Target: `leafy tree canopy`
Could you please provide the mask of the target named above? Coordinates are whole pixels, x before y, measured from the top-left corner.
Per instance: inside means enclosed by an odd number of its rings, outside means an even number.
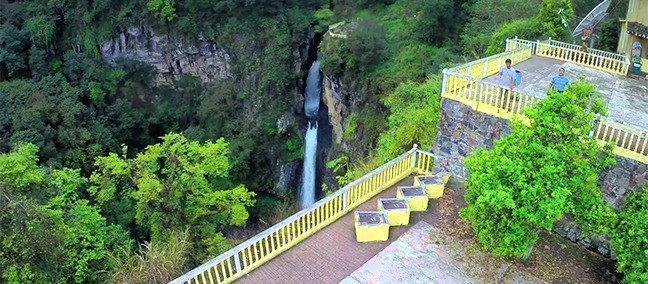
[[[54,170],[37,166],[37,147],[32,144],[20,144],[9,154],[0,154],[0,223],[0,279],[8,283],[75,283],[102,282],[105,276],[95,272],[109,269],[106,254],[115,252],[122,247],[129,248],[132,244],[126,231],[116,225],[109,224],[96,207],[79,195],[87,182],[78,171],[66,168]]]
[[[223,139],[201,143],[188,140],[180,134],[170,133],[162,138],[161,143],[148,146],[145,151],[133,158],[121,157],[114,153],[97,159],[96,165],[99,169],[90,178],[94,185],[90,190],[97,198],[98,202],[109,202],[115,196],[126,200],[132,198],[135,203],[135,223],[145,231],[149,231],[153,242],[163,241],[173,233],[189,228],[192,242],[198,247],[195,251],[204,253],[198,255],[199,260],[216,255],[222,251],[226,243],[220,231],[228,226],[244,226],[249,216],[247,208],[253,205],[255,193],[249,192],[245,186],[233,184],[229,178],[229,146]]]

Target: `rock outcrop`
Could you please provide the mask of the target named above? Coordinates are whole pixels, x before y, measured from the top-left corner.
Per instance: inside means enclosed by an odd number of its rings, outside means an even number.
[[[156,80],[157,85],[171,84],[179,75],[189,75],[199,77],[204,82],[232,77],[230,63],[230,56],[227,51],[216,43],[201,36],[197,41],[193,42],[186,38],[169,33],[156,33],[152,28],[142,25],[138,27],[130,27],[119,32],[111,39],[103,43],[101,50],[103,59],[111,64],[115,64],[120,60],[133,60],[143,62],[151,65],[157,69],[158,73]]]
[[[343,102],[341,96],[338,92],[339,86],[332,80],[326,76],[324,76],[322,84],[323,84],[323,98],[324,102],[328,108],[328,114],[330,123],[332,126],[333,137],[332,137],[335,144],[341,144],[343,139],[343,125],[344,119],[348,114],[348,110],[346,106]]]

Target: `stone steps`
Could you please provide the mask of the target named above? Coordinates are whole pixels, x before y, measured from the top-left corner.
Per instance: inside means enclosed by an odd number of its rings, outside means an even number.
[[[398,186],[397,191],[396,198],[381,198],[377,200],[377,211],[355,211],[354,220],[356,235],[356,241],[361,242],[386,241],[389,237],[389,228],[392,226],[408,226],[411,212],[419,212],[426,211],[429,203],[429,199],[436,199],[442,197],[447,182],[449,178],[449,174],[443,175],[417,176],[415,177],[413,186]]]

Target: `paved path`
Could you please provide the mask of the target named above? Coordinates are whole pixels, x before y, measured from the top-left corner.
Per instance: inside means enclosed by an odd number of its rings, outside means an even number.
[[[478,271],[482,273],[493,269],[477,261],[468,262],[458,261],[464,257],[456,257],[458,253],[466,254],[467,249],[464,247],[458,248],[438,239],[448,238],[443,231],[423,221],[415,224],[396,240],[344,280],[339,284],[372,284],[377,283],[418,284],[422,283],[431,284],[458,284],[489,283],[496,282],[492,278],[470,272]],[[514,267],[509,270],[510,265],[505,265],[506,269],[499,275],[504,283],[527,284],[544,284],[544,281]]]
[[[404,233],[408,227],[391,227],[389,240],[385,242],[359,243],[355,241],[355,233],[353,219],[353,214],[348,214],[267,263],[239,279],[235,283],[285,284],[300,283],[316,284],[321,283],[338,283],[360,267]],[[410,226],[423,219],[433,223],[434,215],[439,212],[434,209],[439,201],[431,200],[427,212],[412,213]],[[376,210],[378,198],[395,197],[396,193],[396,185],[361,205],[355,210]],[[413,177],[402,180],[397,186],[412,185]]]

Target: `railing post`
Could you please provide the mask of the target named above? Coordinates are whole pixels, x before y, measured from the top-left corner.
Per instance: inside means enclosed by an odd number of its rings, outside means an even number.
[[[413,156],[414,154],[412,161],[412,169],[416,169],[417,162],[418,152],[417,153],[418,146],[419,145],[415,144],[413,146]]]
[[[347,206],[347,202],[348,198],[347,196],[348,190],[342,193],[342,210],[346,210]]]
[[[235,255],[234,253],[234,258],[236,273],[241,273],[242,270],[241,265],[239,254],[238,251]]]
[[[443,72],[442,90],[442,95],[447,93],[447,77],[448,69],[444,67]]]

